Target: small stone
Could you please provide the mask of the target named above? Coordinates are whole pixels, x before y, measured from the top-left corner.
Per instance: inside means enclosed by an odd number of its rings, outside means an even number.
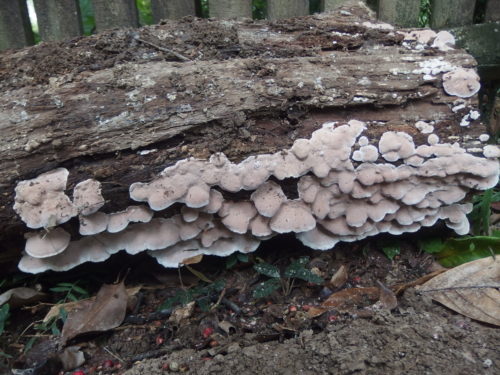
[[[489,368],[493,365],[493,361],[491,359],[487,359],[483,361],[483,367],[485,368]]]
[[[175,372],[179,371],[179,364],[177,362],[173,361],[169,363],[169,370],[173,372]]]

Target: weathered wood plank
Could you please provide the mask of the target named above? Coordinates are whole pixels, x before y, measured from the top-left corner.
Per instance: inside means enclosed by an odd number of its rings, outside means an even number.
[[[134,0],[115,0],[111,1],[105,0],[92,0],[93,7],[96,26],[96,30],[99,32],[103,30],[120,27],[136,27],[139,25],[138,20],[138,15],[136,5]]]
[[[304,16],[309,14],[309,0],[267,0],[267,19],[280,19],[300,16]]]
[[[151,0],[152,13],[154,22],[156,23],[163,19],[178,19],[190,15],[195,15],[195,0]]]
[[[420,6],[420,0],[379,0],[378,18],[379,20],[396,25],[406,27],[418,27],[418,21]]]
[[[209,16],[222,19],[226,19],[238,17],[243,17],[252,18],[252,5],[251,0],[209,0]]]
[[[329,11],[334,9],[344,4],[349,0],[324,0],[324,11]]]
[[[486,5],[485,21],[500,21],[500,0],[488,0],[487,7]]]
[[[433,0],[431,3],[431,18],[430,22],[431,28],[440,29],[472,24],[476,0]]]
[[[78,0],[34,0],[34,5],[36,13],[40,36],[43,41],[50,41],[68,39],[77,36],[82,35],[83,31],[80,10]]]
[[[32,31],[25,0],[0,0],[0,50],[3,50],[11,48],[20,48],[34,43],[33,33]]]
[[[477,59],[480,68],[484,75],[483,79],[500,80],[500,21],[488,23],[472,25],[455,28],[450,30],[456,37],[458,46],[465,49]]]

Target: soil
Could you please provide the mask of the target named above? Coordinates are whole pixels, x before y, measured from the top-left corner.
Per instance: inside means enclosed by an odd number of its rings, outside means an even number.
[[[82,265],[70,273],[48,274],[36,280],[45,290],[61,281],[80,282],[86,274],[87,284],[83,285],[94,294],[101,284],[113,282],[117,276],[112,270],[128,271],[126,287],[141,286],[122,325],[99,335],[78,337],[69,344],[78,345],[85,354],[86,362],[78,369],[87,374],[165,374],[179,372],[190,374],[354,374],[443,374],[497,374],[500,361],[500,330],[454,313],[412,288],[397,296],[397,308],[375,308],[373,296],[366,296],[356,303],[315,316],[311,311],[335,291],[377,286],[377,282],[390,286],[416,280],[437,267],[430,255],[419,252],[415,245],[420,237],[436,234],[426,232],[401,238],[399,244],[401,251],[391,262],[380,249],[386,238],[377,237],[369,241],[341,245],[334,251],[321,252],[308,250],[294,239],[286,237],[268,241],[245,262],[238,262],[226,270],[228,259],[207,257],[201,263],[190,266],[198,276],[186,270],[164,270],[146,257],[120,255],[101,265]],[[28,328],[29,324],[43,317],[50,306],[40,304],[19,310],[13,315],[2,338],[2,349],[14,357],[4,365],[17,367],[17,374],[27,374],[26,369],[37,368],[35,374],[74,374],[74,370],[63,372],[54,355],[58,349],[58,336]],[[325,281],[318,285],[297,280],[288,296],[279,289],[265,298],[254,298],[251,293],[259,283],[268,279],[254,271],[253,264],[263,261],[277,266],[282,270],[301,256],[309,256],[307,268],[313,270]],[[201,292],[190,306],[178,304],[158,315],[157,310],[179,291],[210,285],[200,281],[199,276],[226,283],[224,289]],[[327,282],[342,265],[347,269],[348,280],[339,288],[334,288]],[[37,336],[37,342],[26,354],[20,355],[32,335]],[[61,296],[52,293],[50,298],[54,301]],[[180,313],[185,314],[183,319],[173,319]]]

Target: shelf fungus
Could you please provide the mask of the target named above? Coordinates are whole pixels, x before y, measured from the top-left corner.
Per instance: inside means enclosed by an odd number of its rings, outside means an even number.
[[[143,204],[126,208],[116,213],[105,213],[106,206],[97,181],[85,181],[75,187],[72,201],[65,193],[68,171],[61,169],[46,173],[32,180],[20,182],[17,188],[14,208],[29,228],[45,228],[61,225],[72,226],[71,218],[79,216],[80,225],[79,234],[72,239],[62,227],[27,235],[26,253],[18,266],[25,272],[37,273],[49,270],[64,271],[88,261],[99,262],[122,250],[132,254],[146,251],[165,267],[181,267],[185,259],[201,254],[225,256],[235,251],[248,252],[256,250],[262,240],[284,233],[294,233],[301,242],[310,248],[323,250],[332,249],[339,241],[354,241],[382,233],[397,235],[434,225],[439,219],[459,234],[469,233],[469,224],[466,216],[472,209],[471,204],[464,201],[469,191],[487,189],[497,185],[499,176],[499,146],[484,145],[484,152],[472,154],[457,144],[441,143],[439,137],[433,134],[415,139],[405,132],[387,131],[374,143],[365,136],[366,124],[355,119],[344,124],[326,123],[307,139],[297,139],[290,149],[270,154],[253,155],[238,163],[233,163],[222,153],[213,154],[207,161],[188,157],[168,167],[152,181],[132,183],[129,190],[130,198]],[[469,95],[475,88],[458,78]]]

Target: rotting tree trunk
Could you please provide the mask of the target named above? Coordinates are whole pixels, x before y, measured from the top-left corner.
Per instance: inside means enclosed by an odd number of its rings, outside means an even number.
[[[128,200],[128,186],[135,181],[148,181],[166,166],[189,156],[204,158],[215,152],[224,152],[232,161],[239,161],[251,154],[271,153],[290,146],[296,138],[307,137],[324,122],[357,119],[368,123],[367,133],[375,142],[386,130],[403,131],[412,135],[416,142],[425,143],[427,137],[415,128],[416,121],[434,122],[435,132],[443,141],[457,142],[464,146],[486,130],[478,121],[468,128],[459,126],[461,119],[475,104],[476,98],[458,99],[443,92],[440,74],[425,78],[419,70],[430,59],[460,67],[473,68],[476,63],[471,56],[458,49],[442,52],[434,49],[419,52],[402,46],[402,35],[393,30],[375,28],[365,8],[351,7],[350,15],[326,14],[289,21],[247,22],[188,19],[143,28],[137,31],[113,31],[69,42],[51,43],[0,55],[0,125],[2,132],[0,143],[0,222],[5,246],[21,239],[22,224],[12,209],[14,187],[18,181],[31,178],[56,167],[66,167],[70,172],[69,188],[88,177],[102,181],[104,198],[113,196],[113,204]],[[464,104],[464,110],[451,111],[457,103]],[[157,150],[148,154],[139,150]]]

